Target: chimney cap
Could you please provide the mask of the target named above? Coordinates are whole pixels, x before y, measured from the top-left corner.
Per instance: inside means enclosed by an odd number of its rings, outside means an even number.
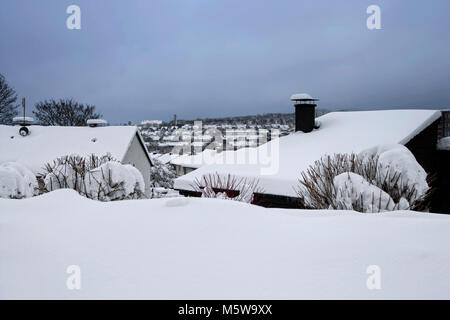
[[[31,117],[18,116],[13,118],[13,123],[18,124],[23,126],[30,125],[34,122],[34,119]]]
[[[305,93],[296,93],[298,94],[293,94],[290,99],[292,101],[318,101],[319,99],[312,98],[309,94]]]
[[[109,123],[105,120],[101,119],[88,119],[86,122],[87,125],[91,127],[104,126],[105,126]]]

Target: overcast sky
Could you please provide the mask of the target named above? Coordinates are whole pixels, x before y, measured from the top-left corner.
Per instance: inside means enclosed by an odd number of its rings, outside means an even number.
[[[153,119],[169,120],[174,114],[183,119],[294,111],[289,99],[291,93],[306,92],[320,99],[319,107],[333,109],[351,109],[399,107],[450,108],[450,0],[436,0],[383,1],[377,0],[319,0],[311,1],[289,0],[114,0],[0,0],[0,71],[21,96],[26,96],[29,104],[48,98],[72,97],[81,102],[95,104],[104,117],[112,123]],[[81,30],[66,29],[67,8],[71,3],[81,7]],[[381,6],[381,30],[367,30],[367,7],[372,4]]]

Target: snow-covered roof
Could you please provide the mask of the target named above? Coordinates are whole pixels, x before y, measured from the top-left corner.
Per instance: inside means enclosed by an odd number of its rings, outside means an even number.
[[[171,160],[170,163],[173,165],[179,165],[185,167],[194,168],[198,168],[208,163],[207,159],[211,158],[211,159],[215,157],[218,153],[214,150],[206,149],[205,150],[194,155],[187,154],[183,154]]]
[[[160,125],[162,124],[162,120],[143,120],[141,123],[141,125]]]
[[[175,179],[175,189],[192,190],[193,181],[205,174],[215,173],[235,175],[241,177],[258,178],[260,187],[264,189],[265,193],[278,195],[295,196],[293,187],[297,187],[300,174],[323,155],[328,154],[358,152],[377,145],[399,143],[404,145],[441,116],[440,111],[432,110],[383,110],[379,111],[332,112],[318,118],[321,124],[321,128],[308,133],[296,132],[272,141],[256,148],[245,148],[234,151],[226,151],[212,155],[209,152],[205,160],[199,162],[197,155],[193,162],[199,169]],[[179,157],[177,161],[187,162],[187,157]],[[268,150],[275,150],[268,157]]]
[[[19,162],[26,166],[35,173],[39,173],[45,164],[52,161],[61,156],[73,154],[77,154],[81,156],[87,156],[91,154],[102,155],[109,153],[117,160],[122,161],[134,137],[137,133],[140,140],[141,138],[135,126],[84,127],[40,126],[33,126],[29,127],[31,133],[27,136],[23,137],[19,134],[19,126],[14,126],[0,125],[0,163],[4,162],[15,161]]]
[[[178,154],[167,153],[163,154],[156,153],[152,153],[151,152],[150,157],[152,160],[155,159],[160,162],[164,164],[166,164],[179,157],[181,156]]]

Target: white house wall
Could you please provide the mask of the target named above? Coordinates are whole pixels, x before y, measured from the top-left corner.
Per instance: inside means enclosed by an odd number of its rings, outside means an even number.
[[[149,195],[150,181],[150,171],[151,165],[146,154],[146,152],[143,147],[139,140],[137,135],[135,135],[131,143],[129,148],[124,157],[122,163],[125,164],[130,164],[136,167],[142,174],[145,182],[146,190],[146,194]]]

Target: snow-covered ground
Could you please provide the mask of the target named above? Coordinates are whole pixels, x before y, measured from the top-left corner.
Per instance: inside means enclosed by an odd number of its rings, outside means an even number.
[[[85,199],[72,190],[59,190],[38,197],[20,200],[0,199],[0,298],[52,298],[73,299],[84,298],[233,299],[364,298],[412,298],[417,299],[450,298],[450,216],[401,211],[381,214],[360,214],[348,211],[315,211],[267,209],[227,200],[192,198],[123,201],[104,203]],[[78,265],[81,269],[81,290],[69,290],[66,286],[69,265]],[[369,290],[366,285],[368,267],[374,265],[380,268],[381,290]]]

